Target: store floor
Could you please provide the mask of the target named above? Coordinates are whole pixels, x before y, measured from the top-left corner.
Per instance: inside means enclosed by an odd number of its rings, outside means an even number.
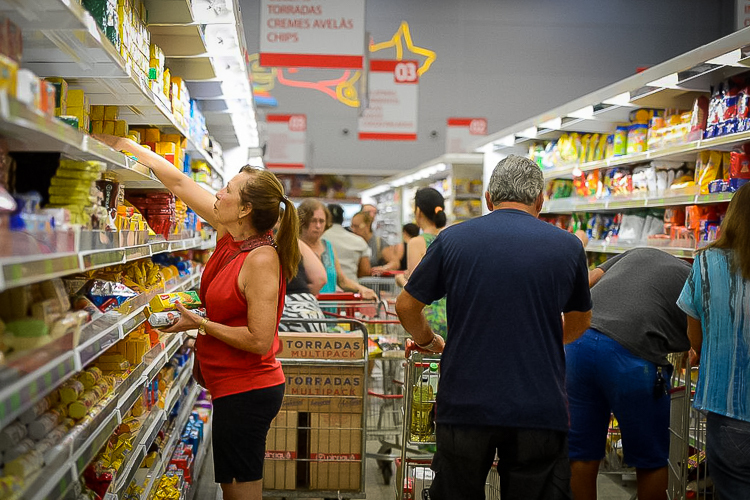
[[[635,491],[635,482],[629,481],[623,482],[619,475],[599,475],[598,485],[599,500],[631,500]],[[374,460],[368,459],[366,465],[366,477],[365,490],[367,500],[395,500],[394,485],[384,486],[382,477]],[[199,477],[198,489],[195,500],[222,500],[221,490],[213,481],[213,455],[210,449]],[[289,498],[294,498],[292,491]]]

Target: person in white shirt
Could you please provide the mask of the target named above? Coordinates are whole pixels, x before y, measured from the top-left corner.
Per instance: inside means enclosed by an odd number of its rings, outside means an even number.
[[[332,216],[332,226],[323,234],[323,238],[329,241],[333,247],[342,269],[345,275],[361,277],[370,275],[370,266],[371,250],[367,242],[355,234],[343,228],[344,214],[343,208],[337,204],[329,204],[328,209]]]

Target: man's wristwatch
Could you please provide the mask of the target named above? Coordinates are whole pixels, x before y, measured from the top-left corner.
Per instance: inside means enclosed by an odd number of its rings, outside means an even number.
[[[415,342],[418,347],[425,350],[432,351],[435,346],[437,335],[433,333],[433,336],[431,340],[428,344],[422,345],[418,343]]]
[[[200,323],[198,327],[198,333],[201,335],[206,335],[206,326],[209,321],[209,319],[207,318],[203,318]]]

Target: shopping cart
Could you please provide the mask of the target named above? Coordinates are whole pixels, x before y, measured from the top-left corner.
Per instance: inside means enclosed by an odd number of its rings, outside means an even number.
[[[670,448],[668,463],[668,498],[672,500],[695,499],[714,499],[712,484],[705,461],[705,416],[693,407],[692,404],[698,372],[698,368],[690,366],[688,353],[670,355],[670,361],[674,367],[671,387]]]
[[[401,500],[416,500],[428,498],[427,493],[434,477],[433,472],[430,468],[435,447],[435,396],[439,380],[439,355],[424,356],[419,353],[413,353],[407,361],[405,372],[404,393],[404,422],[401,447],[401,456],[397,463],[396,499]],[[500,481],[495,462],[489,472],[485,484],[485,497],[489,500],[500,500]]]
[[[357,294],[327,294],[318,296],[322,308],[326,316],[346,322],[349,318],[356,319],[366,327],[368,334],[369,353],[366,434],[368,449],[366,458],[376,459],[385,484],[389,484],[393,473],[393,463],[399,455],[403,422],[403,375],[405,362],[404,353],[404,344],[407,334],[394,314],[388,311],[383,301],[375,302],[362,300]]]
[[[401,290],[401,288],[396,282],[395,275],[385,275],[381,276],[362,277],[357,281],[362,285],[372,289],[378,296],[380,300],[390,304],[394,302]]]

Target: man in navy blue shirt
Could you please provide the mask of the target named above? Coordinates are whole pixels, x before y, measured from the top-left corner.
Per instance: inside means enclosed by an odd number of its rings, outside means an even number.
[[[568,416],[565,386],[565,358],[563,345],[576,339],[590,326],[591,310],[586,254],[578,237],[537,219],[543,203],[544,178],[538,166],[526,158],[511,155],[495,166],[485,197],[490,214],[444,229],[430,247],[397,300],[396,309],[403,326],[412,335],[417,350],[426,353],[442,352],[439,389],[436,405],[437,424],[436,429],[437,451],[431,464],[436,476],[430,488],[431,500],[484,499],[484,482],[497,452],[502,500],[571,499],[567,443]],[[421,313],[424,306],[447,295],[447,342],[433,333]]]

